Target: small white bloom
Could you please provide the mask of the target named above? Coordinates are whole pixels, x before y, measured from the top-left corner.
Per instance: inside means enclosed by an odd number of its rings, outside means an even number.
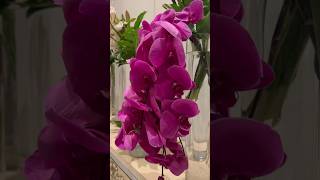
[[[122,30],[123,26],[123,22],[120,21],[118,24],[114,25],[115,30],[119,32],[120,31]]]

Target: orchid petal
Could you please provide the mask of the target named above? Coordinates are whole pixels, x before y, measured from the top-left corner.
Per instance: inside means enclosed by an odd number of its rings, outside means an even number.
[[[187,99],[176,99],[171,105],[171,107],[175,112],[184,117],[192,117],[196,116],[199,112],[199,110],[197,105],[194,101]]]
[[[191,89],[193,84],[191,78],[189,74],[186,70],[186,69],[180,66],[175,65],[173,66],[172,66],[168,69],[168,73],[173,80],[180,85],[181,85],[184,90],[188,90]]]
[[[167,44],[167,40],[163,38],[159,38],[154,41],[150,48],[149,57],[149,58],[151,62],[155,67],[159,67],[164,63],[168,56],[169,51],[166,45],[165,47],[164,45]]]
[[[179,128],[179,123],[180,123],[177,117],[169,111],[166,111],[162,113],[160,120],[160,131],[163,137],[168,138],[174,138]]]

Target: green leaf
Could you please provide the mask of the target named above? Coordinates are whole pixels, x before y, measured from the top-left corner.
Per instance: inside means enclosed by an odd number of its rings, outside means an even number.
[[[170,9],[172,7],[168,4],[164,4],[161,6],[165,9]]]
[[[139,28],[142,21],[146,13],[146,11],[145,11],[141,13],[140,13],[137,18],[134,25],[134,28],[137,29]]]
[[[208,14],[208,15],[204,17],[201,21],[197,23],[197,33],[210,33],[210,14]]]
[[[190,92],[187,97],[189,99],[191,99],[197,101],[198,99],[199,94],[205,78],[207,74],[209,65],[207,63],[207,59],[210,58],[210,53],[204,52],[200,51],[202,52],[199,52],[200,57],[199,62],[199,63],[197,66],[196,72],[195,74],[194,81],[196,84],[196,88],[190,91]]]
[[[125,14],[126,21],[130,21],[130,15],[128,11],[126,9]]]

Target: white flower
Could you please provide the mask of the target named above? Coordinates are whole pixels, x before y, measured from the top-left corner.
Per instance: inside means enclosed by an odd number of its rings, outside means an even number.
[[[123,22],[120,21],[119,23],[114,25],[115,30],[119,32],[120,31],[122,30],[123,26]]]

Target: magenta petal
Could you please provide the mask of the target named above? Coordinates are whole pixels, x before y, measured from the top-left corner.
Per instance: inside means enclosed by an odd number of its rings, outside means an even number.
[[[162,111],[170,110],[171,108],[171,104],[172,104],[174,100],[166,99],[162,101],[161,104]]]
[[[151,26],[147,21],[143,20],[141,24],[142,24],[143,29],[151,32],[152,30]]]
[[[180,32],[181,36],[181,38],[184,42],[185,41],[191,37],[192,36],[192,32],[191,30],[186,23],[182,22],[179,22],[176,24],[175,25]]]
[[[123,133],[125,133],[123,128],[121,128],[120,131],[119,131],[117,136],[115,140],[115,143],[117,147],[123,150],[125,150],[124,142],[124,138],[125,134]]]
[[[161,21],[167,21],[171,23],[172,23],[175,17],[175,11],[174,9],[171,9],[167,10],[163,13],[162,14],[160,18]]]
[[[179,38],[180,40],[181,36],[181,35],[178,29],[172,24],[166,21],[159,21],[155,22],[155,24],[161,26],[163,28],[170,34],[175,38]]]
[[[146,113],[145,114],[145,120],[144,124],[146,129],[146,132],[150,145],[154,147],[162,147],[164,143],[162,137],[160,137],[160,135],[156,127],[155,120],[152,114]]]
[[[171,107],[175,112],[184,117],[192,117],[196,116],[199,112],[199,110],[197,105],[194,101],[187,99],[177,99],[172,103]]]
[[[161,147],[154,147],[150,145],[148,139],[146,129],[144,126],[140,129],[139,143],[141,147],[146,153],[150,155],[151,154],[157,154],[159,152],[160,148]]]
[[[185,67],[184,66],[186,65],[185,58],[185,54],[184,49],[182,43],[183,42],[179,39],[175,38],[173,42],[173,44],[175,51],[178,61],[178,65],[181,66]]]
[[[117,147],[123,150],[127,150],[132,151],[136,146],[138,142],[138,138],[137,134],[133,131],[127,134],[126,133],[123,127],[122,127],[119,132],[119,133],[116,138],[115,143]]]
[[[189,122],[190,121],[186,118],[182,120],[180,126],[180,127],[178,131],[179,136],[185,136],[189,134],[191,125]]]
[[[166,145],[171,152],[177,156],[184,156],[184,154],[183,150],[181,146],[177,141],[177,138],[172,139],[174,140],[168,140],[166,143]]]
[[[161,82],[155,84],[154,87],[155,92],[155,96],[158,100],[171,99],[173,98],[175,94],[174,93],[172,89],[173,87],[173,82],[169,80]]]
[[[157,78],[155,71],[152,66],[151,66],[147,63],[144,61],[138,60],[131,64],[130,79],[132,87],[136,92],[139,92],[148,89]]]
[[[124,146],[126,150],[132,151],[136,146],[138,142],[138,138],[137,134],[133,131],[129,132],[131,133],[127,133],[129,134],[125,136],[124,141]]]
[[[189,16],[190,20],[189,18],[190,23],[195,24],[201,20],[202,20],[204,15],[203,6],[203,1],[201,0],[194,0],[189,4],[190,5],[183,10],[186,11],[190,13]]]
[[[175,65],[173,66],[172,66],[168,69],[168,73],[173,80],[177,83],[182,86],[183,90],[188,90],[192,88],[193,84],[189,74],[186,70],[186,69],[180,66]]]
[[[187,168],[188,170],[188,160],[186,156],[181,156],[183,157],[173,157],[168,166],[168,168],[174,175],[178,176],[183,173]]]
[[[179,119],[173,114],[169,111],[166,111],[162,113],[160,120],[160,131],[163,137],[170,139],[175,137],[176,134],[179,128]]]
[[[150,106],[149,108],[146,104],[140,102],[141,98],[135,93],[131,87],[129,87],[125,92],[125,99],[129,106],[133,107],[139,110],[145,111],[149,111],[150,110]]]
[[[153,33],[147,33],[149,34],[145,34],[145,36],[141,34],[140,33],[141,38],[139,44],[137,48],[136,54],[136,58],[141,60],[146,61],[148,62],[149,60],[149,51],[151,46],[153,42]]]
[[[159,119],[160,117],[160,109],[158,104],[156,100],[154,89],[152,89],[154,88],[150,89],[149,93],[148,100],[153,111],[157,116]]]
[[[179,12],[178,13],[177,11],[176,16],[175,22],[182,22],[189,23],[189,12],[183,11]]]
[[[167,40],[164,38],[157,38],[153,43],[150,48],[149,57],[150,60],[152,64],[156,67],[160,67],[165,61],[168,57],[169,50],[167,46],[164,44],[167,44]]]

